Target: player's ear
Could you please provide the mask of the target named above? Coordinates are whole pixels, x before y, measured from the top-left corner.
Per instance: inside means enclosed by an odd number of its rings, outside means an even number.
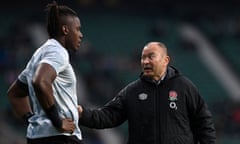
[[[69,31],[68,26],[66,25],[62,25],[61,29],[64,35],[67,35]]]

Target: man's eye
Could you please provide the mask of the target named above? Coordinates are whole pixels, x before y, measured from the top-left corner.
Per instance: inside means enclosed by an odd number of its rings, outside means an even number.
[[[152,59],[156,56],[154,55],[150,55],[149,58]]]

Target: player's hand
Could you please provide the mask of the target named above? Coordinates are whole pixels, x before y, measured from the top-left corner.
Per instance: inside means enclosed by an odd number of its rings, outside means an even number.
[[[62,132],[73,133],[76,127],[75,124],[72,119],[66,118],[64,119],[62,119],[62,127],[60,131]]]

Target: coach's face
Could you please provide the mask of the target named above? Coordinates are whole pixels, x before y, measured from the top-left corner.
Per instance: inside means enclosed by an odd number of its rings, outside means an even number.
[[[168,64],[170,59],[168,55],[167,54],[166,49],[159,46],[156,42],[151,42],[153,43],[149,43],[148,45],[144,47],[142,52],[141,63],[142,67],[143,75],[150,77],[155,80],[160,80],[162,76],[163,76],[166,71],[167,67]]]

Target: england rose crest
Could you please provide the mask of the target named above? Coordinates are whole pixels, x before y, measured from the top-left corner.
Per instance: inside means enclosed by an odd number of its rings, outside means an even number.
[[[176,101],[177,100],[177,96],[178,96],[176,91],[172,90],[170,91],[169,92],[169,100],[172,101]]]

